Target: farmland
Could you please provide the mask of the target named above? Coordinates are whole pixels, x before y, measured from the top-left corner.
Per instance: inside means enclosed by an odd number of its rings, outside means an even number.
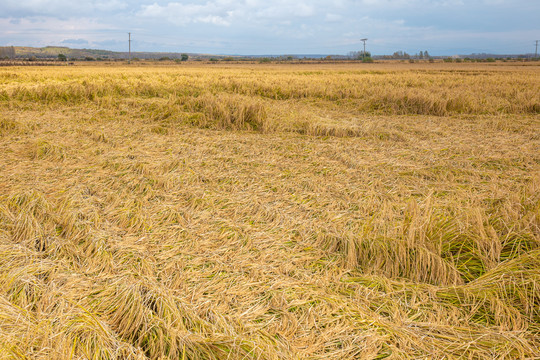
[[[0,359],[226,359],[539,358],[540,349],[540,67],[513,63],[481,64],[327,64],[287,65],[261,64],[187,64],[164,66],[83,66],[39,68],[0,68]]]

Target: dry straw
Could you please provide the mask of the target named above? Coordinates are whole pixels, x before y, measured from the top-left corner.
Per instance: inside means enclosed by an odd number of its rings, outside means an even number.
[[[358,359],[407,358],[528,359],[540,357],[540,121],[539,114],[540,72],[532,66],[370,64],[366,65],[240,66],[83,67],[0,69],[0,359]]]

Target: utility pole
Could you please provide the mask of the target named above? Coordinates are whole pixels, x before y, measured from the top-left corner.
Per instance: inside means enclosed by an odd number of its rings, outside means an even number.
[[[369,39],[366,38],[359,40],[363,42],[363,47],[364,47],[362,59],[363,61],[365,60],[366,48],[366,41]]]
[[[536,60],[538,57],[538,44],[540,40],[536,40],[535,42],[536,42],[535,58]]]
[[[128,42],[129,46],[129,51],[128,64],[132,63],[131,62],[131,33],[129,32],[128,34],[129,38]]]

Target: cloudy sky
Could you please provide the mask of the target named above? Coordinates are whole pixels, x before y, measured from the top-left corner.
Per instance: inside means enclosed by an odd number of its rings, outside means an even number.
[[[476,53],[534,53],[534,40],[540,39],[540,0],[290,0],[208,0],[204,1],[184,0],[79,0],[0,0],[0,46],[11,45],[37,46],[58,45],[76,48],[97,48],[127,52],[128,31],[132,33],[132,51],[163,51],[223,54],[342,54],[361,49],[360,38],[368,38],[367,49],[376,54],[389,54],[399,50],[411,53],[426,50],[433,55],[446,55]]]

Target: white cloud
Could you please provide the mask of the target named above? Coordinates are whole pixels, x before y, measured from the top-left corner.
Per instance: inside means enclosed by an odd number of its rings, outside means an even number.
[[[0,19],[0,43],[12,45],[42,46],[55,45],[65,45],[68,41],[73,45],[76,41],[82,44],[91,45],[96,41],[109,38],[111,31],[118,31],[115,27],[109,24],[104,24],[94,19],[83,18],[75,19],[59,19],[43,17],[24,19],[18,19],[15,27],[10,19]]]
[[[367,37],[370,50],[377,54],[402,50],[411,51],[428,50],[433,54],[442,54],[463,44],[468,49],[477,44],[479,51],[504,51],[505,47],[518,51],[522,45],[526,51],[532,42],[520,38],[535,39],[540,30],[537,15],[540,11],[540,2],[535,0],[280,0],[81,0],[0,0],[0,44],[51,45],[74,39],[88,40],[90,46],[105,46],[109,49],[124,50],[126,33],[132,32],[135,46],[142,50],[175,50],[187,45],[192,47],[181,51],[235,53],[343,53],[360,48],[359,38]]]
[[[237,2],[226,0],[209,1],[202,5],[193,3],[172,2],[162,5],[155,3],[148,5],[142,5],[140,11],[136,12],[138,17],[143,18],[165,19],[170,22],[177,25],[184,25],[188,23],[194,23],[198,22],[219,25],[229,25],[233,22],[242,23],[265,20],[291,18],[305,18],[314,16],[316,12],[314,7],[306,2],[298,2],[292,3],[289,1],[280,0],[270,3],[265,3],[255,0],[246,0],[243,2]]]
[[[342,20],[343,20],[343,18],[342,16],[337,14],[332,14],[330,13],[325,16],[325,21],[328,22],[338,22]]]
[[[113,0],[107,1],[103,0],[83,1],[61,0],[2,0],[2,10],[0,17],[17,17],[40,16],[47,16],[61,18],[66,18],[72,16],[88,16],[93,13],[114,12],[127,9],[129,0]]]
[[[197,22],[206,23],[216,25],[225,26],[229,26],[230,24],[231,23],[224,18],[219,16],[208,15],[210,16],[198,17],[195,19]]]
[[[291,17],[310,17],[315,15],[315,10],[313,6],[305,3],[301,2],[292,3],[287,1],[287,2],[277,2],[272,3],[272,6],[268,6],[257,12],[257,15],[260,17],[270,18]]]
[[[110,1],[100,1],[95,3],[95,9],[99,11],[105,12],[121,10],[124,10],[128,8],[128,4],[124,1],[114,0]]]
[[[198,23],[196,22],[218,25],[228,25],[229,23],[227,19],[230,13],[222,7],[215,3],[207,3],[203,5],[193,4],[183,4],[178,2],[174,2],[163,6],[156,3],[149,5],[143,5],[141,10],[136,15],[141,18],[164,19],[176,25],[186,25],[190,23]]]

